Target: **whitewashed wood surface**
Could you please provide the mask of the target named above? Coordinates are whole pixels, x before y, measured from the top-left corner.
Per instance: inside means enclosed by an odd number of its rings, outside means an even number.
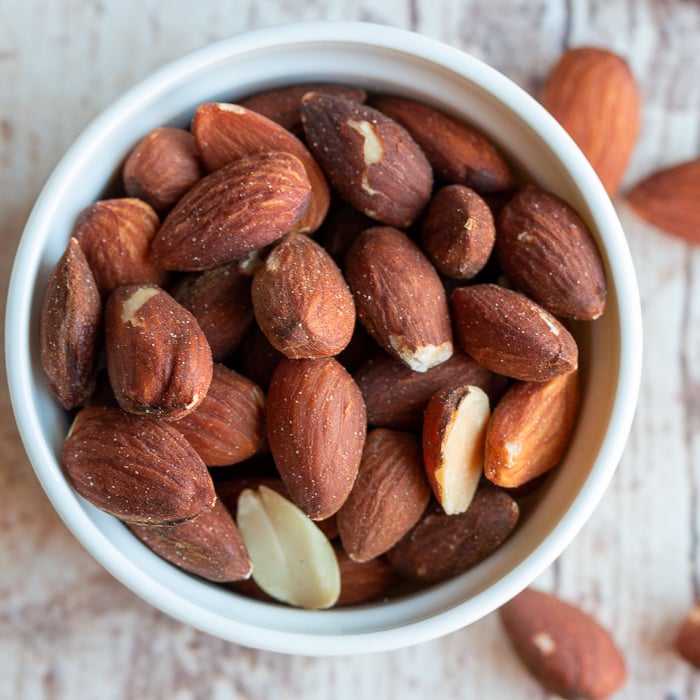
[[[610,47],[627,57],[640,83],[644,99],[643,132],[625,180],[628,185],[659,166],[700,155],[700,3],[687,0],[243,0],[0,0],[0,266],[3,300],[13,252],[31,205],[58,159],[88,121],[126,89],[163,63],[210,42],[251,28],[302,20],[366,20],[414,29],[471,52],[534,93],[563,48],[590,43]],[[155,611],[116,582],[83,551],[56,516],[33,475],[15,430],[4,383],[0,404],[0,699],[255,699],[354,700],[358,698],[422,700],[426,698],[539,699],[547,697],[511,655],[495,615],[441,639],[391,653],[326,659],[314,659],[257,652],[204,635]],[[645,369],[638,412],[627,450],[611,487],[582,533],[536,584],[582,606],[612,630],[628,661],[629,681],[616,697],[629,699],[682,700],[700,697],[700,674],[675,656],[671,645],[679,621],[700,590],[700,251],[637,221],[619,196],[615,202],[626,230],[639,276],[645,326]]]

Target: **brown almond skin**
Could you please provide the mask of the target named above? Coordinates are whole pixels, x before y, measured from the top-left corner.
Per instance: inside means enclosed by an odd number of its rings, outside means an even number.
[[[252,571],[252,564],[235,522],[225,507],[218,500],[211,509],[206,510],[191,520],[177,525],[161,526],[128,525],[131,532],[143,542],[147,547],[166,560],[189,572],[215,582],[227,582],[247,579]]]
[[[422,515],[430,500],[431,492],[424,470],[419,439],[410,434],[378,428],[368,433],[356,481],[344,505],[337,513],[338,530],[344,549],[352,560],[360,562],[368,561],[386,552],[412,528]]]
[[[122,174],[125,191],[131,197],[139,198],[150,205],[160,215],[167,213],[187,190],[191,188],[204,174],[204,169],[191,132],[181,128],[165,126],[157,128],[148,133],[134,148],[125,161]]]
[[[567,329],[551,314],[524,295],[494,284],[480,284],[456,289],[451,294],[456,339],[460,346],[480,364],[494,372],[525,381],[545,381],[578,369],[578,350],[576,342]]]
[[[340,569],[341,583],[341,590],[340,595],[336,603],[336,607],[362,604],[382,597],[397,580],[396,574],[384,557],[380,556],[366,562],[358,562],[350,558],[341,547],[336,547],[336,555]]]
[[[110,381],[119,405],[126,411],[169,420],[178,420],[195,410],[204,399],[211,383],[213,368],[211,352],[206,339],[192,314],[179,304],[165,291],[154,285],[126,285],[116,289],[110,296],[105,307],[105,340],[107,363]]]
[[[607,290],[606,278],[602,260],[596,243],[586,224],[574,209],[559,197],[530,184],[518,192],[504,207],[499,216],[497,225],[496,248],[500,266],[513,285],[555,315],[577,320],[593,320],[601,316],[605,309]]]
[[[93,406],[82,409],[77,415],[62,449],[61,463],[68,480],[78,493],[98,508],[128,523],[161,525],[182,522],[193,518],[214,505],[216,498],[213,482],[204,464],[193,448],[173,426],[163,421],[127,413],[118,408]]]
[[[280,238],[292,228],[310,205],[311,188],[304,165],[298,158],[288,153],[273,152],[252,155],[239,159],[203,178],[181,198],[165,219],[151,245],[151,255],[157,264],[168,270],[194,271],[208,269],[227,262],[264,247]]]
[[[700,608],[695,605],[687,614],[681,623],[677,631],[675,642],[675,650],[680,656],[696,668],[700,669]]]
[[[68,411],[86,403],[94,391],[98,368],[102,335],[102,304],[98,288],[89,265],[76,239],[71,238],[65,251],[56,264],[48,280],[40,312],[40,360],[51,393]]]
[[[552,595],[531,588],[525,590],[501,608],[499,614],[506,633],[519,657],[536,680],[549,692],[565,698],[594,700],[607,698],[622,687],[626,679],[626,669],[624,657],[610,635],[597,621],[577,607]]]
[[[266,392],[272,376],[279,362],[285,356],[272,346],[257,324],[254,324],[244,340],[241,348],[237,356],[237,370],[260,386]]]
[[[195,410],[176,422],[175,426],[188,440],[208,467],[226,466],[238,463],[256,454],[264,444],[265,434],[265,396],[261,389],[253,382],[235,371],[220,364],[215,364],[211,383],[205,398]]]
[[[387,554],[388,562],[403,577],[425,583],[435,583],[457,575],[476,565],[496,550],[510,535],[519,520],[519,509],[516,501],[503,491],[485,481],[480,485],[468,509],[463,513],[456,515],[448,515],[437,505],[430,507],[419,521]]]
[[[334,358],[295,360],[284,358],[279,363],[271,380],[267,398],[267,428],[269,445],[277,468],[293,502],[313,520],[322,520],[336,513],[346,500],[356,478],[364,446],[366,430],[366,412],[361,393],[352,378]]]
[[[500,399],[493,412],[487,428],[485,445],[484,474],[493,483],[504,488],[517,488],[548,471],[557,465],[566,452],[575,424],[580,402],[580,396],[578,372],[572,372],[545,382],[515,382]]]
[[[401,228],[409,226],[418,216],[429,200],[433,182],[432,169],[423,152],[410,135],[401,125],[375,109],[359,103],[322,93],[307,93],[302,100],[301,115],[305,137],[310,149],[320,164],[328,179],[341,196],[364,214],[382,223]]]
[[[422,148],[431,164],[436,178],[447,183],[465,185],[481,193],[491,193],[511,189],[513,181],[509,165],[490,141],[479,131],[422,102],[393,96],[383,96],[373,101],[375,107],[400,123],[407,129]]]
[[[353,243],[346,256],[345,275],[354,296],[359,319],[370,334],[381,347],[416,371],[424,372],[448,359],[453,352],[450,314],[444,288],[435,269],[418,247],[402,232],[391,227],[373,227],[362,232]]]
[[[318,243],[301,234],[289,234],[273,248],[254,277],[252,288],[252,301],[256,319],[260,328],[273,346],[287,357],[295,359],[337,356],[348,344],[352,336],[356,317],[353,297],[341,272],[331,257]]]

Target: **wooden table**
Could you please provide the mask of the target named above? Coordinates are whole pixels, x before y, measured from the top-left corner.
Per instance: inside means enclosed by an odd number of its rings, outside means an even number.
[[[475,54],[534,92],[563,48],[589,43],[610,47],[627,57],[640,83],[644,98],[643,131],[625,180],[628,185],[659,166],[700,155],[700,3],[689,0],[533,0],[526,2],[463,0],[207,0],[167,3],[156,0],[0,0],[0,268],[4,292],[16,243],[32,203],[57,160],[83,127],[119,94],[161,64],[209,42],[254,27],[311,19],[360,19],[412,28]],[[55,514],[32,473],[15,430],[5,385],[0,392],[0,552],[0,699],[256,698],[353,699],[545,698],[511,654],[494,615],[448,637],[395,652],[342,658],[313,659],[257,652],[215,639],[165,617],[118,584],[83,551]],[[558,561],[535,583],[581,605],[611,629],[627,657],[630,678],[618,698],[670,700],[700,698],[700,675],[674,655],[671,644],[679,621],[700,589],[700,251],[637,221],[619,196],[615,203],[627,233],[639,277],[645,325],[645,370],[637,417],[619,472],[592,519]]]

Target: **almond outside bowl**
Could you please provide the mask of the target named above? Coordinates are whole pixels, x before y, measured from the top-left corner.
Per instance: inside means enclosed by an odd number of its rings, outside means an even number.
[[[641,371],[641,315],[636,280],[626,240],[612,205],[597,177],[574,143],[537,102],[497,71],[455,48],[405,30],[363,23],[328,22],[289,25],[248,32],[208,46],[165,66],[126,93],[96,119],[74,143],[51,175],[29,218],[16,255],[6,308],[6,355],[9,386],[17,425],[36,475],[60,517],[91,555],[124,585],[162,612],[215,636],[261,650],[318,656],[391,650],[429,640],[462,628],[490,613],[531,583],[566,547],[595,510],[621,458],[635,410]],[[205,101],[231,101],[274,86],[311,81],[341,82],[420,99],[476,125],[498,145],[515,166],[574,206],[588,223],[601,249],[609,284],[608,306],[601,320],[574,329],[580,343],[583,403],[575,434],[565,460],[549,478],[534,509],[524,517],[515,533],[496,553],[471,570],[444,583],[388,601],[343,609],[311,612],[248,599],[183,572],[152,554],[117,521],[77,497],[62,474],[59,458],[69,419],[47,391],[39,361],[38,316],[47,276],[64,249],[77,214],[106,191],[117,176],[125,155],[146,132],[163,124],[187,125],[195,107]]]

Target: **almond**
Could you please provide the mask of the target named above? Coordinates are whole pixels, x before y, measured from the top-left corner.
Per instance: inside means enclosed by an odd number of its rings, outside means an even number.
[[[318,243],[301,234],[290,234],[273,248],[254,277],[252,289],[252,302],[258,324],[272,345],[286,356],[294,359],[327,357],[336,355],[347,346],[352,336],[355,323],[355,308],[353,298],[342,274],[331,257]]]
[[[244,341],[239,355],[237,367],[243,374],[267,391],[272,376],[279,362],[284,356],[272,346],[257,324],[254,324]]]
[[[40,312],[40,360],[51,393],[65,408],[70,410],[86,403],[94,391],[99,362],[102,325],[102,306],[99,291],[90,267],[76,239],[71,238],[66,249],[49,276]]]
[[[700,158],[662,169],[650,175],[637,184],[627,195],[627,200],[638,216],[662,230],[677,236],[693,244],[700,244],[700,208],[697,204],[700,200]]]
[[[508,488],[517,488],[548,471],[558,464],[567,449],[575,424],[580,400],[578,372],[572,372],[544,382],[515,382],[501,398],[493,411],[486,433],[484,467],[485,476],[496,485]]]
[[[617,190],[635,146],[640,128],[641,111],[639,89],[629,66],[621,56],[601,48],[583,46],[566,51],[552,69],[545,82],[541,98],[543,106],[556,118],[577,144],[592,165],[609,195],[613,196]]]
[[[62,448],[61,463],[68,479],[77,492],[96,507],[128,523],[161,525],[182,522],[193,518],[214,505],[216,496],[210,475],[201,459],[181,434],[171,425],[163,421],[127,413],[115,407],[86,407],[78,413]]]
[[[375,107],[404,126],[422,148],[431,164],[436,177],[450,184],[463,184],[481,193],[495,192],[509,189],[513,183],[510,167],[492,143],[482,133],[460,120],[455,119],[440,111],[419,101],[392,96],[383,96],[373,102]]]
[[[382,223],[401,228],[409,226],[427,204],[431,193],[433,179],[430,165],[422,151],[407,131],[396,122],[375,109],[359,103],[321,93],[307,93],[302,100],[301,115],[306,140],[330,182],[342,197],[366,215]]]
[[[397,579],[396,574],[384,557],[377,557],[365,562],[358,562],[350,558],[342,548],[336,548],[335,552],[340,570],[341,586],[340,594],[336,602],[336,606],[345,606],[361,604],[374,600],[386,594]]]
[[[414,371],[424,372],[448,359],[453,353],[451,322],[446,295],[439,277],[433,266],[416,245],[402,231],[389,227],[373,227],[360,234],[347,253],[345,269],[346,278],[355,298],[358,317],[373,338],[388,352],[402,361]]]
[[[554,316],[522,294],[493,284],[479,284],[454,290],[452,296],[456,338],[463,349],[487,369],[517,379],[529,381],[544,381],[578,369],[578,350],[576,342],[569,332]]]
[[[117,288],[110,296],[105,308],[105,338],[107,362],[110,381],[119,405],[127,411],[176,421],[191,412],[204,400],[212,378],[213,366],[210,348],[194,317],[165,291],[154,285],[128,285]]]
[[[607,290],[605,272],[597,245],[589,229],[575,210],[562,199],[535,186],[529,185],[522,189],[505,205],[498,218],[496,244],[499,263],[512,284],[553,314],[577,320],[593,320],[601,316],[605,308]]]
[[[133,149],[124,163],[122,174],[125,191],[131,197],[139,198],[148,204],[159,214],[166,214],[187,190],[191,188],[204,174],[202,163],[192,134],[184,129],[166,126],[157,128],[148,133]]]
[[[489,397],[479,387],[468,385],[458,385],[439,390],[429,401],[425,411],[422,443],[425,468],[433,493],[447,514],[452,515],[462,513],[469,507],[483,474],[484,464],[484,445],[486,429],[490,415]]]
[[[700,670],[700,607],[695,606],[686,615],[678,629],[675,641],[675,649],[681,657]]]
[[[334,358],[295,360],[285,358],[280,361],[270,383],[267,400],[267,427],[269,444],[276,465],[293,502],[314,520],[322,520],[336,513],[347,499],[357,475],[365,440],[366,426],[366,412],[361,393],[352,378]]]
[[[189,271],[207,269],[232,260],[275,241],[289,231],[308,208],[311,188],[304,166],[298,158],[288,153],[273,152],[253,155],[238,159],[202,179],[185,194],[167,216],[152,243],[151,254],[156,263],[166,269]]]
[[[611,695],[623,685],[626,679],[625,660],[609,633],[595,620],[579,608],[552,595],[532,589],[526,589],[500,609],[500,617],[504,628],[516,652],[535,679],[549,692],[568,698],[602,699]]]
[[[264,394],[256,384],[234,371],[220,364],[215,364],[208,392],[198,408],[176,422],[175,426],[188,440],[208,467],[232,465],[249,458],[261,449],[265,438]]]
[[[132,524],[128,527],[147,547],[166,560],[189,572],[215,582],[237,581],[250,577],[252,565],[239,531],[230,514],[218,500],[213,507],[201,513],[191,520],[175,525],[154,525],[148,526]]]
[[[368,433],[356,481],[346,501],[337,514],[338,530],[344,549],[350,558],[359,562],[368,561],[386,552],[410,530],[422,515],[430,499],[430,488],[425,476],[419,439],[410,434],[378,428]]]

